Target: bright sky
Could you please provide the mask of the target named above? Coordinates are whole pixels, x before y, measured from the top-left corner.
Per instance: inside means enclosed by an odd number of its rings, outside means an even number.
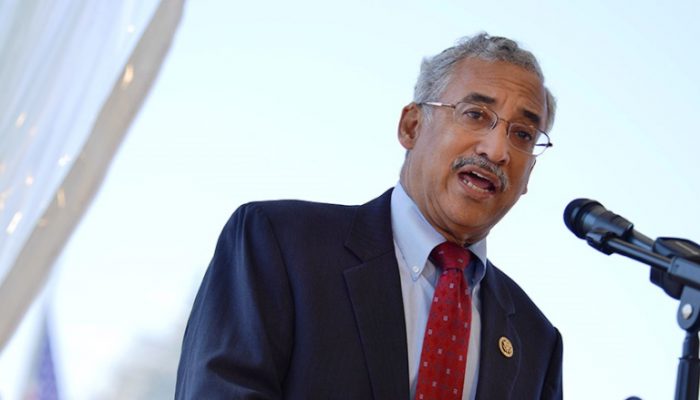
[[[53,290],[55,315],[66,399],[89,399],[102,389],[116,365],[130,363],[122,357],[136,338],[180,336],[194,294],[210,258],[220,229],[237,206],[250,200],[288,198],[356,204],[368,201],[396,183],[404,152],[395,138],[400,109],[410,100],[421,57],[442,51],[460,37],[482,31],[514,38],[539,57],[549,87],[558,99],[559,109],[551,137],[556,146],[538,160],[527,194],[489,236],[489,258],[522,285],[564,335],[565,396],[569,399],[622,399],[635,394],[646,400],[673,397],[677,364],[684,332],[675,324],[676,302],[648,281],[648,267],[619,256],[603,256],[575,237],[564,226],[561,215],[568,202],[579,197],[593,198],[634,222],[638,230],[650,236],[677,236],[700,240],[700,186],[696,180],[700,132],[695,121],[700,104],[700,60],[698,53],[700,3],[693,0],[668,2],[591,0],[570,5],[554,1],[427,2],[409,1],[301,2],[236,2],[198,0],[189,2],[173,47],[159,79],[117,157],[101,191],[60,260]]]

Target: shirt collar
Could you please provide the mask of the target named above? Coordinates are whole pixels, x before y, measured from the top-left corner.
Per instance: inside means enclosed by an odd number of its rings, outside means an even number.
[[[391,194],[391,217],[394,239],[404,259],[414,282],[422,273],[430,253],[434,247],[445,241],[445,238],[430,225],[411,198],[407,194],[399,182]],[[486,259],[486,239],[482,239],[467,248],[481,261],[481,268],[474,272],[473,279],[479,282],[485,273]]]

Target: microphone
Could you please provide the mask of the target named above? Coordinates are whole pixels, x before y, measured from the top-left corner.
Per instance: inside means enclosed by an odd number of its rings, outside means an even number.
[[[634,225],[628,220],[608,210],[601,203],[590,199],[580,198],[572,201],[568,204],[564,212],[564,220],[566,227],[579,238],[589,240],[588,234],[592,232],[606,236],[612,235],[629,243],[650,251],[652,251],[654,246],[654,241],[648,237],[634,230]]]
[[[678,257],[700,267],[700,245],[686,239],[670,237],[661,237],[654,240],[634,230],[634,225],[626,219],[608,210],[600,203],[594,200],[580,198],[570,202],[564,212],[564,222],[568,229],[578,237],[587,241],[589,245],[606,254],[617,253],[647,264],[653,267],[650,272],[650,280],[671,296],[677,299],[681,296],[684,283],[697,281],[697,287],[700,291],[700,276],[687,278],[697,271],[683,272],[672,271],[672,275],[688,279],[682,280],[670,276],[669,268],[672,266],[674,258]]]
[[[700,264],[700,246],[690,240],[678,238],[657,238],[654,242],[648,237],[634,230],[634,225],[624,218],[608,210],[595,200],[581,198],[570,201],[563,214],[565,224],[570,231],[596,249],[608,255],[614,252],[652,266],[650,280],[671,296],[682,301],[677,316],[678,325],[687,332],[683,347],[683,354],[679,362],[676,385],[676,399],[697,399],[699,390],[700,371],[698,369],[698,332],[700,328]],[[625,400],[641,400],[635,396],[631,396]]]

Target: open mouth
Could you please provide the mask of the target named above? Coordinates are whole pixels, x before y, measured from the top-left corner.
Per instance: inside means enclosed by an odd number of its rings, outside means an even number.
[[[467,171],[459,174],[460,179],[464,183],[469,187],[477,191],[484,193],[495,193],[498,187],[491,178],[483,175],[478,172],[474,171]]]

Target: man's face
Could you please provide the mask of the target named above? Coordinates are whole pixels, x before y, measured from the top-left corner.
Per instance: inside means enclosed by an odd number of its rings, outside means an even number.
[[[504,216],[526,190],[530,173],[535,163],[534,157],[516,150],[508,144],[506,121],[499,121],[495,128],[484,135],[478,135],[457,124],[453,109],[445,107],[418,106],[413,103],[404,108],[399,126],[399,141],[408,151],[401,174],[401,183],[431,225],[448,239],[460,243],[472,243],[485,237],[493,226]],[[490,62],[468,57],[456,64],[449,83],[439,99],[430,99],[435,101],[454,104],[466,99],[472,103],[484,105],[497,113],[500,118],[513,122],[522,122],[542,129],[546,118],[546,95],[542,82],[535,74],[517,66],[500,61]],[[428,120],[422,107],[432,107],[432,116]]]

